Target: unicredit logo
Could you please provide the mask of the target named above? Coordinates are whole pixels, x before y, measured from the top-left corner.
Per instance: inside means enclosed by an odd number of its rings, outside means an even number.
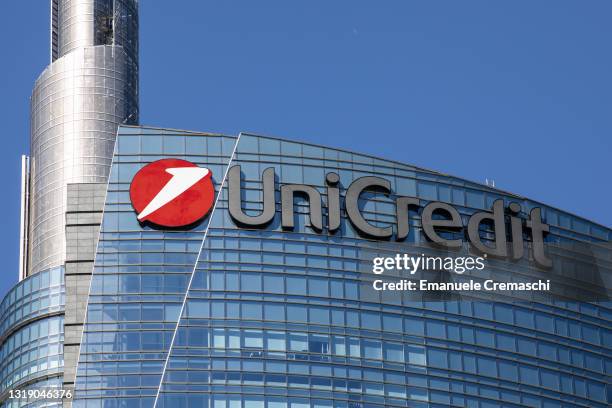
[[[215,192],[212,180],[212,172],[206,168],[199,167],[195,164],[181,159],[162,159],[146,165],[136,173],[130,186],[130,197],[133,207],[137,213],[137,219],[141,222],[147,222],[166,227],[180,227],[192,224],[201,219],[209,212],[213,205]]]

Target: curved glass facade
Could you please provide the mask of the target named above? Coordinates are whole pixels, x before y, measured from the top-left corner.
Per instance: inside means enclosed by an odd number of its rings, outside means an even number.
[[[138,0],[51,0],[51,63],[37,79],[31,98],[31,157],[23,160],[20,278],[29,275],[11,290],[0,305],[0,408],[69,406],[92,408],[197,408],[568,407],[607,407],[612,405],[612,304],[609,299],[612,279],[612,230],[530,199],[451,176],[384,159],[331,148],[249,134],[231,136],[167,129],[121,126],[138,123]],[[200,222],[184,228],[166,229],[138,221],[128,195],[135,173],[151,162],[167,158],[183,159],[211,170],[217,196],[211,212]],[[404,254],[424,256],[472,255],[474,248],[487,255],[485,270],[466,275],[480,283],[488,279],[515,283],[538,279],[552,279],[554,289],[547,292],[441,293],[373,292],[373,260]],[[440,267],[422,276],[434,276],[437,283],[461,283],[468,279]],[[70,392],[63,400],[44,398],[47,390]],[[453,240],[457,246],[441,248],[440,243]],[[358,183],[376,187],[351,190]]]
[[[52,406],[61,402],[10,399],[10,390],[47,389],[62,389],[64,324],[63,320],[65,299],[64,295],[63,268],[54,268],[29,277],[23,280],[8,293],[0,306],[0,383],[0,407],[35,406]]]
[[[272,166],[280,182],[315,186],[326,202],[325,175],[334,171],[346,185],[363,176],[378,176],[390,181],[394,193],[388,197],[366,193],[360,199],[360,210],[372,225],[394,225],[394,194],[453,204],[464,218],[480,210],[489,210],[496,199],[520,203],[524,213],[539,206],[550,229],[546,243],[589,243],[600,274],[609,278],[611,230],[544,205],[482,185],[403,164],[334,149],[252,135],[234,137],[160,129],[120,127],[93,274],[76,381],[74,406],[130,406],[244,408],[363,407],[399,406],[404,407],[607,407],[612,397],[609,387],[612,312],[609,302],[577,302],[534,299],[527,302],[444,301],[416,300],[408,295],[393,299],[364,297],[360,274],[371,254],[397,253],[417,249],[432,251],[417,217],[410,217],[411,232],[405,242],[369,240],[357,235],[342,210],[340,230],[335,234],[315,233],[310,227],[307,202],[296,199],[294,230],[281,229],[280,214],[264,229],[237,228],[228,211],[228,191],[224,182],[229,166],[241,165],[243,207],[249,216],[262,211],[262,172]],[[210,216],[192,230],[170,231],[139,225],[129,199],[129,184],[136,171],[152,161],[168,157],[181,158],[211,169],[219,200]],[[568,250],[554,259],[570,277],[581,272]],[[494,273],[507,274],[528,266],[496,260],[486,266]],[[525,241],[525,250],[529,255],[532,243]]]

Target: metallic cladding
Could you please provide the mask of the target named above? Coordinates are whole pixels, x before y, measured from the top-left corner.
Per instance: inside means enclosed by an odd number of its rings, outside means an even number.
[[[134,124],[138,122],[138,2],[131,0],[62,0],[58,6],[58,58],[47,67],[36,81],[31,99],[30,178],[29,245],[28,274],[61,265],[65,258],[65,240],[64,233],[67,183],[107,182],[117,128],[120,124]]]
[[[59,0],[57,7],[57,26],[58,58],[78,49],[98,45],[115,45],[124,47],[127,53],[135,63],[138,59],[138,0]]]

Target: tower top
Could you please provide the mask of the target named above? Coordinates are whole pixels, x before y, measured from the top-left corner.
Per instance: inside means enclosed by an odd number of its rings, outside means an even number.
[[[51,0],[51,33],[50,38],[51,58],[52,62],[76,49],[90,46],[103,45],[114,45],[124,47],[128,55],[136,62],[138,53],[138,0]]]

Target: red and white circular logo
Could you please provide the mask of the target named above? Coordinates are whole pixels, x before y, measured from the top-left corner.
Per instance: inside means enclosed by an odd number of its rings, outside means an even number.
[[[204,217],[213,206],[215,190],[212,181],[212,172],[206,168],[202,168],[191,162],[179,159],[161,159],[145,166],[136,173],[130,185],[130,197],[133,207],[138,214],[137,219],[142,222],[147,221],[160,226],[169,227],[180,227],[192,224]]]

